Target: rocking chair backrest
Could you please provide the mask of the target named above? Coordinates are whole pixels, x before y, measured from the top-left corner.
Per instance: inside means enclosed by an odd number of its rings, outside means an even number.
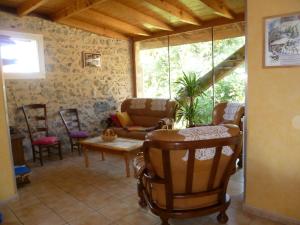
[[[147,172],[146,179],[149,192],[149,198],[157,207],[169,210],[182,210],[193,209],[215,205],[222,204],[226,201],[226,190],[229,178],[235,166],[235,162],[241,150],[241,135],[238,127],[233,125],[224,125],[229,129],[227,133],[230,136],[211,139],[200,140],[188,140],[182,136],[180,132],[188,129],[176,131],[174,130],[156,131],[149,135],[149,140],[145,141],[144,150]],[[195,135],[201,131],[205,132],[203,127],[201,128],[189,128],[189,132]],[[216,126],[216,133],[221,126]],[[215,129],[210,126],[209,129]]]
[[[41,133],[43,133],[42,136],[48,136],[47,112],[46,105],[47,104],[31,104],[29,105],[23,105],[21,108],[25,117],[25,119],[29,134],[31,142],[34,140],[35,136],[41,136]]]

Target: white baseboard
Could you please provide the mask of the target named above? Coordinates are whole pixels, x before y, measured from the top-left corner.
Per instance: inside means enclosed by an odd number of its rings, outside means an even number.
[[[267,219],[272,220],[276,222],[282,223],[288,225],[288,224],[292,225],[300,225],[300,220],[295,219],[290,217],[279,215],[275,213],[262,209],[256,208],[252,206],[246,205],[244,202],[243,206],[243,210],[251,214]]]
[[[15,200],[19,198],[19,196],[17,192],[16,194],[15,194],[9,198],[5,200],[1,201],[0,202],[0,206],[6,205],[9,201]]]

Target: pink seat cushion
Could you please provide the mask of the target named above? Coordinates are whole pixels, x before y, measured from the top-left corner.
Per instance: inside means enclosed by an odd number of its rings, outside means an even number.
[[[89,136],[88,132],[86,131],[74,131],[70,132],[70,137],[75,138],[85,138]]]
[[[38,139],[36,139],[35,142],[34,140],[32,144],[35,145],[49,145],[58,143],[58,138],[53,136],[50,136],[46,137],[42,137]]]

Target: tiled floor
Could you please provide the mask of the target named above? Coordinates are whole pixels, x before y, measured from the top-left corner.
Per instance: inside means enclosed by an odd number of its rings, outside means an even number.
[[[160,224],[160,219],[147,210],[139,208],[137,203],[136,182],[134,178],[125,178],[124,163],[120,158],[113,156],[107,156],[105,161],[101,161],[99,154],[91,152],[90,157],[91,165],[89,169],[84,168],[83,158],[74,153],[73,155],[66,155],[62,161],[58,160],[53,156],[53,160],[46,161],[44,167],[40,167],[37,163],[32,166],[31,184],[23,188],[19,189],[19,199],[11,202],[0,209],[4,216],[4,225],[63,225],[65,224],[74,225],[155,225]],[[232,203],[228,211],[229,219],[227,224],[234,225],[279,225],[279,224],[250,215],[242,211],[242,196],[243,178],[242,169],[231,178],[228,191],[232,198]],[[206,216],[206,217],[183,220],[171,220],[171,225],[213,225],[217,224],[216,215]]]

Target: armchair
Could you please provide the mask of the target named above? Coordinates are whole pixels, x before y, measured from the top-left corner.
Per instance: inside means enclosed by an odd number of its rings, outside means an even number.
[[[234,125],[221,125],[217,126],[197,127],[180,130],[160,130],[154,131],[148,134],[143,146],[143,152],[134,161],[135,174],[138,179],[138,192],[140,199],[140,205],[143,207],[148,206],[152,212],[160,217],[163,225],[169,225],[168,218],[185,218],[201,216],[214,213],[219,212],[217,218],[220,223],[226,223],[228,219],[226,211],[230,204],[230,198],[226,191],[229,179],[235,166],[235,162],[241,150],[241,134],[238,126]]]
[[[212,125],[227,124],[234,124],[239,126],[242,132],[243,128],[242,119],[245,113],[245,109],[244,105],[240,103],[223,102],[218,104],[214,107],[212,119]]]
[[[242,118],[244,117],[245,113],[245,108],[243,104],[239,103],[225,102],[221,102],[223,103],[219,103],[214,107],[212,115],[212,122],[211,124],[203,125],[195,125],[198,126],[207,126],[211,125],[230,124],[234,124],[240,127],[240,131],[243,131],[243,123]],[[242,150],[238,158],[238,165],[241,169],[243,165],[243,155]]]

